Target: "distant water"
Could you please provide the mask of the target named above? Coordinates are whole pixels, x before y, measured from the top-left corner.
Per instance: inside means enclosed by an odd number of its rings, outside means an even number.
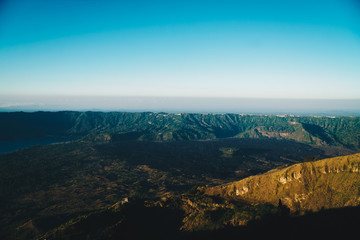
[[[0,141],[0,154],[9,153],[20,149],[24,149],[32,146],[39,145],[46,145],[59,142],[63,142],[65,140],[63,139],[61,140],[32,140],[12,141]]]

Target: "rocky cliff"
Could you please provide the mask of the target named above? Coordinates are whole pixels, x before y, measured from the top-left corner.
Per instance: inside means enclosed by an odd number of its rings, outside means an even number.
[[[321,209],[336,208],[348,206],[357,206],[360,202],[360,153],[348,156],[331,158],[313,162],[308,162],[297,164],[287,168],[273,170],[265,174],[252,176],[237,182],[232,183],[216,187],[207,188],[203,191],[209,195],[232,196],[247,201],[269,203],[276,205],[280,204],[285,205],[293,211],[316,211]]]

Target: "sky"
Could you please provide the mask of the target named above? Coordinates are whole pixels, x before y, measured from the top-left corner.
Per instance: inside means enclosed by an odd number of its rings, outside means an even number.
[[[166,0],[99,1],[93,0],[0,0],[0,98],[0,107],[38,99],[69,97],[144,97],[208,98],[315,99],[360,99],[360,0],[236,0],[184,0],[180,1]]]

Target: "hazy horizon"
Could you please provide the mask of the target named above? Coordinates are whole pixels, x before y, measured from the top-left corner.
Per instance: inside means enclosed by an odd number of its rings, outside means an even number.
[[[277,99],[255,98],[234,98],[176,97],[124,97],[114,96],[110,97],[106,96],[59,96],[27,97],[21,96],[8,98],[0,96],[0,112],[6,112],[23,111],[27,112],[42,111],[116,111],[139,112],[158,112],[179,113],[184,112],[191,113],[213,113],[278,114],[310,115],[333,116],[360,116],[360,99]]]

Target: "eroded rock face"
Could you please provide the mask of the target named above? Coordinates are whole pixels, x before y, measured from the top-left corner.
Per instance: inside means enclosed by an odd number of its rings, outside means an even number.
[[[250,189],[246,186],[244,186],[239,190],[240,189],[236,189],[236,196],[238,196],[246,194],[249,190]]]
[[[345,164],[341,166],[337,166],[333,167],[327,165],[327,164],[323,167],[321,168],[320,172],[323,174],[336,173],[345,172],[354,173],[358,173],[360,168],[359,164],[355,163],[351,163],[353,164]]]
[[[290,182],[294,180],[299,180],[297,181],[301,182],[300,177],[301,179],[302,175],[300,171],[298,172],[294,172],[289,175],[287,174],[289,173],[285,173],[285,175],[281,175],[278,180],[280,183],[285,184]]]
[[[283,184],[286,184],[288,181],[286,177],[282,176],[279,178],[279,182]]]
[[[277,206],[279,200],[293,211],[302,211],[311,210],[316,211],[322,208],[335,208],[347,206],[356,206],[359,204],[360,194],[359,190],[360,182],[360,176],[359,172],[360,166],[360,153],[352,155],[321,160],[314,162],[308,162],[294,165],[287,168],[269,172],[261,175],[251,176],[240,181],[219,187],[210,188],[207,193],[211,195],[234,196],[247,201],[254,202],[267,202]]]

